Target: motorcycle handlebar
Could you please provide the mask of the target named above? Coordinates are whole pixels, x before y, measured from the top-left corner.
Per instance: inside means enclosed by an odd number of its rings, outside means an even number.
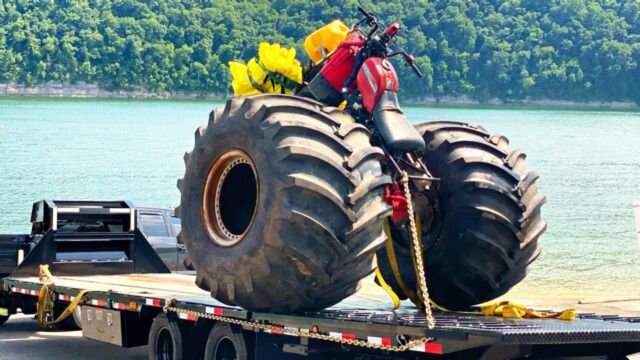
[[[419,78],[423,78],[423,74],[421,72],[415,64],[414,62],[409,62],[409,64],[413,70]]]
[[[370,23],[370,24],[376,20],[375,17],[368,12],[362,7],[361,6],[357,6],[358,11],[364,15],[368,23]]]

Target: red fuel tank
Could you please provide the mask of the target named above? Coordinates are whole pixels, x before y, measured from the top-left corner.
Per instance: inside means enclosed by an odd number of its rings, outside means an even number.
[[[390,91],[397,94],[398,86],[398,78],[394,68],[387,58],[374,57],[366,60],[363,64],[357,76],[357,86],[362,95],[364,107],[370,112],[372,112],[381,96],[383,92]]]

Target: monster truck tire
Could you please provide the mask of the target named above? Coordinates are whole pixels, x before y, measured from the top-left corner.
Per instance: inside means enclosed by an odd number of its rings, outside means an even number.
[[[391,179],[382,173],[379,160],[383,154],[381,149],[371,146],[367,129],[343,112],[308,99],[291,96],[270,94],[230,99],[224,108],[212,111],[208,123],[196,130],[194,150],[185,154],[186,176],[177,182],[181,193],[180,207],[176,209],[182,221],[182,229],[177,240],[186,246],[188,257],[184,262],[196,268],[196,285],[211,292],[212,297],[228,304],[238,305],[250,310],[289,313],[321,309],[339,302],[356,291],[360,280],[375,270],[373,255],[385,240],[381,225],[384,218],[390,214],[390,209],[382,198],[383,190]]]
[[[536,191],[537,174],[524,166],[525,155],[522,151],[509,149],[507,139],[500,135],[490,136],[483,128],[455,122],[430,122],[415,126],[424,137],[427,148],[419,154],[434,176],[441,179],[437,188],[437,207],[434,211],[433,222],[422,226],[424,255],[427,280],[431,298],[437,304],[449,309],[464,309],[472,305],[491,300],[504,294],[526,276],[529,266],[540,254],[538,239],[547,228],[540,211],[547,199]],[[407,231],[392,224],[391,229],[399,272],[406,288],[415,292],[417,288],[413,262],[408,246],[409,242]],[[386,250],[380,250],[378,256],[379,265],[384,277],[398,294],[407,296],[394,276]]]

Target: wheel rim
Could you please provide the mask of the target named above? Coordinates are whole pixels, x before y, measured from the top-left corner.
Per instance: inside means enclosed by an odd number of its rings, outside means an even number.
[[[156,360],[173,360],[173,340],[170,331],[166,328],[162,328],[158,333],[156,340]]]
[[[250,157],[243,151],[235,149],[226,152],[219,156],[212,164],[206,178],[202,202],[202,220],[206,227],[208,235],[211,241],[220,246],[227,247],[238,244],[246,235],[254,221],[258,199],[258,179],[255,167]]]
[[[227,337],[226,337],[219,340],[215,348],[213,360],[237,360],[237,355],[235,347],[232,341]]]

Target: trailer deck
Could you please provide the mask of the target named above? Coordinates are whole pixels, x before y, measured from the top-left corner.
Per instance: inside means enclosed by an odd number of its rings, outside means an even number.
[[[430,336],[434,341],[413,347],[412,351],[434,354],[446,354],[482,348],[500,348],[500,354],[511,348],[519,353],[537,354],[555,349],[562,353],[570,350],[573,355],[578,347],[586,354],[597,352],[600,347],[608,352],[612,349],[627,354],[640,351],[640,317],[603,316],[594,314],[580,314],[579,319],[575,321],[548,319],[508,319],[460,313],[436,312],[436,327],[432,330],[427,329],[425,316],[413,307],[407,306],[397,311],[390,311],[390,305],[385,294],[364,290],[336,305],[323,311],[293,315],[286,315],[250,312],[238,307],[226,305],[211,298],[208,292],[201,290],[194,285],[194,275],[158,274],[94,275],[84,276],[55,276],[55,292],[57,301],[70,302],[82,290],[90,290],[86,297],[85,306],[141,313],[160,312],[167,302],[172,301],[172,307],[182,310],[177,313],[178,318],[196,324],[200,317],[208,314],[262,325],[254,330],[272,335],[288,335],[312,332],[327,335],[333,338],[357,341],[378,345],[400,346],[411,340]],[[4,290],[22,296],[37,296],[43,283],[36,277],[13,278],[2,279]],[[300,344],[308,344],[310,340],[298,335]]]

